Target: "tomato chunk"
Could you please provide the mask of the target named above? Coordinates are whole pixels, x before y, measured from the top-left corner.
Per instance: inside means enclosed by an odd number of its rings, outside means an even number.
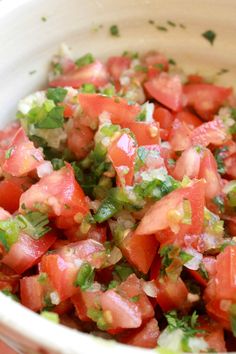
[[[125,70],[129,69],[131,63],[131,59],[129,57],[125,56],[115,56],[109,58],[106,65],[107,65],[107,69],[112,78],[116,81],[118,81],[122,75]]]
[[[187,299],[188,292],[187,288],[185,284],[180,277],[179,279],[178,277],[177,281],[173,281],[167,278],[163,279],[159,279],[157,282],[158,291],[157,298],[156,298],[158,303],[164,312],[169,311],[170,311],[174,309],[181,309],[182,306],[186,303]]]
[[[180,79],[177,75],[171,76],[166,73],[161,73],[158,77],[146,82],[144,86],[150,95],[150,96],[154,98],[159,102],[174,111],[179,111],[182,106],[182,85]]]
[[[36,312],[41,311],[43,308],[43,288],[39,281],[39,277],[38,275],[34,275],[34,276],[25,277],[20,280],[20,296],[22,304],[32,310]]]
[[[4,179],[6,180],[1,181],[0,184],[0,206],[10,212],[10,213],[14,213],[19,207],[19,203],[20,197],[23,193],[23,189],[17,184],[10,180]]]

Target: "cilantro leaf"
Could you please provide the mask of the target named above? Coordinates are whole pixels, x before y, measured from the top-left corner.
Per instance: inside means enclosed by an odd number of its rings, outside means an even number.
[[[110,28],[110,34],[115,37],[119,37],[120,36],[119,31],[119,29],[117,25],[112,25]]]
[[[32,211],[24,215],[16,215],[15,219],[21,230],[23,230],[30,236],[34,239],[38,239],[42,237],[48,232],[52,229],[48,226],[49,221],[48,217],[40,212],[36,211],[32,212]]]
[[[90,264],[91,263],[85,262],[81,265],[81,266],[78,272],[75,282],[75,286],[78,287],[78,286],[80,287],[82,291],[84,291],[90,288],[92,285],[94,281],[94,278],[95,274],[94,270]]]
[[[216,33],[215,32],[211,30],[208,30],[203,33],[202,34],[203,37],[207,40],[208,40],[211,45],[213,45],[214,42],[216,37]]]
[[[75,65],[76,64],[78,68],[82,68],[82,67],[92,63],[94,62],[94,58],[92,54],[90,53],[88,53],[86,54],[75,61]]]
[[[67,93],[67,90],[61,87],[56,87],[58,88],[48,88],[46,94],[47,98],[55,102],[56,103],[62,102],[64,99]]]
[[[53,129],[58,128],[63,126],[64,122],[64,114],[63,116],[64,111],[64,107],[58,106],[56,106],[50,111],[48,113],[43,120],[42,120],[35,124],[36,129],[37,128],[44,129]]]

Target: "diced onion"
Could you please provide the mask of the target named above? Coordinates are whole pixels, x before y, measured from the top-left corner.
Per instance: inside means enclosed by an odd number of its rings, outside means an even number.
[[[50,175],[53,171],[53,167],[50,161],[46,161],[44,162],[37,167],[37,173],[39,178],[40,178]]]
[[[155,285],[154,281],[147,281],[149,282],[144,282],[142,286],[143,288],[143,290],[147,296],[154,298],[156,298],[158,291],[156,284]]]
[[[194,257],[183,265],[189,269],[194,270],[198,270],[199,268],[199,266],[203,258],[203,255],[194,249],[192,248],[185,248],[184,251],[188,254]]]

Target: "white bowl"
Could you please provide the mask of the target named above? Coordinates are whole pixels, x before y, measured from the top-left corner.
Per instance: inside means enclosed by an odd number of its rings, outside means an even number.
[[[125,50],[136,51],[143,51],[154,49],[162,51],[175,60],[188,72],[196,72],[203,73],[211,77],[224,68],[229,69],[228,73],[216,76],[217,83],[236,87],[236,67],[235,63],[236,51],[235,39],[236,29],[235,21],[236,7],[236,0],[121,0],[117,1],[103,0],[0,0],[0,105],[1,109],[0,126],[4,126],[8,121],[14,119],[18,100],[27,94],[45,85],[48,64],[52,54],[56,52],[60,43],[65,42],[72,47],[76,57],[88,52],[104,58],[113,53],[120,53]],[[123,346],[117,343],[103,340],[49,322],[6,297],[0,293],[0,336],[25,353],[47,353],[84,354],[101,353],[106,354],[137,353],[146,353],[148,350]],[[213,46],[201,34],[207,30],[214,30],[217,35]],[[109,35],[109,27],[114,24],[118,24],[121,35],[118,39]],[[166,32],[157,30],[155,26],[150,24],[148,20],[154,20],[160,26],[164,26],[168,28]],[[175,22],[176,28],[167,24],[168,20]],[[35,74],[30,73],[35,70]],[[46,21],[41,20],[45,17]]]

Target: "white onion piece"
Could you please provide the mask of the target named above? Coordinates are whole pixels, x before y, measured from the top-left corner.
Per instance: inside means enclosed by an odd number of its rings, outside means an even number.
[[[156,298],[158,291],[158,289],[154,281],[149,281],[147,282],[143,282],[142,286],[143,288],[143,290],[147,296],[154,298]]]
[[[184,251],[190,255],[194,257],[183,265],[189,269],[194,270],[198,270],[199,268],[199,266],[203,258],[203,255],[194,249],[192,248],[185,248]]]
[[[114,264],[115,264],[122,259],[122,254],[119,248],[115,246],[111,251],[111,252],[109,256],[109,263],[113,265]]]
[[[37,167],[37,173],[39,178],[40,178],[50,175],[53,171],[53,167],[50,161],[46,161],[44,162]]]

